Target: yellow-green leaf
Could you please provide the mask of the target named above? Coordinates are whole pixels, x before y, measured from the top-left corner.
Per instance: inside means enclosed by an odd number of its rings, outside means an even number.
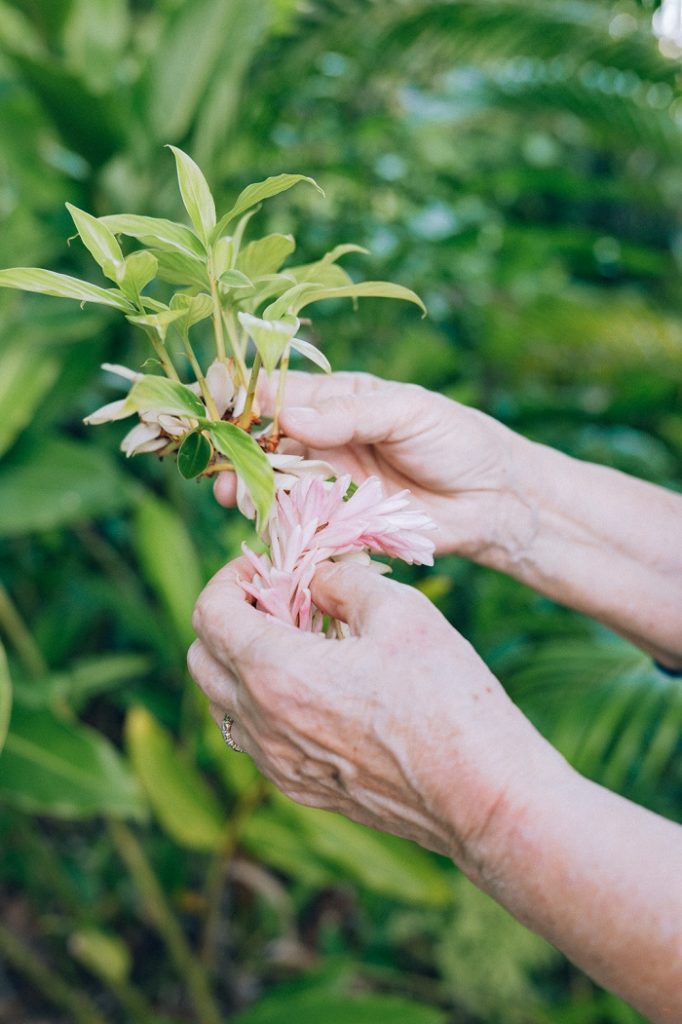
[[[38,268],[12,268],[0,270],[0,287],[4,287],[72,299],[82,302],[91,302],[108,306],[127,312],[134,312],[134,307],[119,291],[112,289],[105,289],[91,283],[62,274]]]
[[[118,242],[108,226],[87,212],[80,209],[67,202],[66,206],[69,211],[82,241],[95,260],[102,269],[103,273],[113,281],[118,282],[120,274],[123,268],[124,257]]]
[[[207,242],[216,224],[216,214],[214,200],[203,173],[195,162],[190,156],[176,146],[169,145],[176,161],[177,176],[183,203],[197,233],[203,241]]]
[[[213,233],[213,237],[217,238],[221,236],[231,221],[252,207],[265,200],[291,188],[301,182],[306,182],[311,185],[323,196],[324,192],[313,178],[298,174],[284,174],[269,177],[262,181],[250,184],[239,195],[234,205],[220,220]]]
[[[233,424],[225,422],[218,423],[206,421],[204,424],[215,447],[230,459],[238,475],[244,482],[256,509],[259,528],[265,523],[275,496],[274,473],[266,455],[251,436]]]
[[[136,382],[129,393],[128,400],[132,408],[139,412],[151,411],[175,416],[197,418],[205,415],[205,408],[201,402],[187,386],[167,378],[153,375],[145,375],[142,379]]]

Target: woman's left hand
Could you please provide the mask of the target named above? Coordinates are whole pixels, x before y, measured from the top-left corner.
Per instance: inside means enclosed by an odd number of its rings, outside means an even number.
[[[336,811],[365,824],[415,840],[422,845],[454,857],[473,876],[484,844],[505,820],[516,796],[520,797],[538,771],[547,775],[547,761],[563,763],[514,706],[478,655],[421,593],[352,563],[321,566],[313,582],[313,601],[325,612],[348,623],[353,635],[340,641],[298,631],[253,608],[238,582],[254,571],[244,558],[222,569],[200,595],[193,622],[199,638],[188,652],[189,670],[210,701],[213,716],[219,725],[226,711],[234,721],[231,735],[281,791],[300,803]]]

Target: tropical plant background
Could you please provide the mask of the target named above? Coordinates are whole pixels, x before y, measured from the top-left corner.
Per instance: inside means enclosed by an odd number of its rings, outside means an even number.
[[[373,255],[346,259],[353,276],[389,278],[419,291],[430,309],[426,321],[404,304],[371,300],[315,306],[312,337],[336,366],[414,381],[486,410],[523,433],[572,453],[678,489],[682,475],[682,323],[680,319],[682,100],[678,51],[652,36],[653,3],[593,0],[138,0],[0,0],[0,266],[46,266],[98,280],[63,207],[66,200],[100,215],[123,210],[181,217],[168,142],[183,146],[201,163],[224,206],[247,182],[288,170],[313,175],[327,191],[325,200],[303,187],[269,202],[258,215],[258,230],[293,231],[302,262],[345,240],[365,245]],[[147,355],[121,319],[59,299],[0,293],[0,699],[0,1022],[314,1024],[626,1024],[641,1020],[470,886],[445,859],[277,796],[246,759],[228,754],[185,670],[192,604],[203,583],[237,550],[249,527],[214,504],[209,485],[184,482],[173,465],[147,457],[126,462],[115,450],[126,425],[87,430],[81,417],[117,395],[98,366],[104,360],[138,366]],[[482,653],[534,721],[582,772],[663,814],[680,819],[682,691],[626,642],[504,578],[454,558],[399,575],[420,586]]]

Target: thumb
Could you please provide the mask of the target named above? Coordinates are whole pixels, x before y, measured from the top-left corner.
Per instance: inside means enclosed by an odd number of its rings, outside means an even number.
[[[311,583],[311,593],[314,602],[321,611],[348,624],[354,635],[361,635],[377,631],[388,631],[400,616],[403,586],[387,579],[368,566],[351,561],[337,563],[325,562],[318,567]]]
[[[348,396],[328,398],[313,406],[295,406],[282,410],[281,423],[287,435],[311,447],[319,449],[336,447],[350,443],[373,444],[393,440],[404,419],[406,411],[396,388],[383,394],[375,393],[359,396]]]

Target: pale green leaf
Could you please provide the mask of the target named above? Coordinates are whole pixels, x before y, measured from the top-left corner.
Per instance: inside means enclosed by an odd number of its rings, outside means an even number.
[[[219,279],[223,273],[232,267],[234,252],[234,245],[232,237],[222,237],[217,240],[213,246],[212,257],[212,271],[214,276]]]
[[[394,995],[372,994],[349,995],[323,989],[322,990],[273,992],[234,1017],[232,1024],[290,1024],[294,1021],[298,1024],[446,1024],[450,1017],[444,1010]]]
[[[246,487],[256,508],[259,526],[264,524],[273,502],[275,493],[274,474],[266,455],[251,436],[233,424],[225,422],[218,423],[206,421],[204,424],[216,449],[229,458]]]
[[[154,250],[158,263],[158,275],[161,280],[167,283],[184,287],[193,287],[204,290],[210,287],[206,263],[202,262],[181,252]]]
[[[408,301],[416,304],[426,316],[426,308],[423,302],[415,292],[402,286],[390,282],[370,281],[332,288],[321,288],[312,283],[308,285],[299,285],[284,294],[263,313],[265,318],[276,319],[288,313],[295,315],[304,307],[315,302],[327,299],[369,297],[392,298]]]
[[[119,286],[131,300],[136,301],[145,287],[154,279],[158,271],[158,261],[154,254],[144,249],[133,253],[126,258],[119,274]]]
[[[148,411],[183,417],[190,417],[195,418],[204,416],[206,410],[202,403],[187,386],[164,377],[152,375],[146,375],[133,385],[128,397],[129,402],[134,409],[140,413]]]
[[[46,814],[64,818],[80,818],[103,814],[115,817],[144,819],[146,806],[138,786],[117,750],[99,733],[79,723],[63,720],[45,708],[34,710],[16,705],[13,710],[10,728],[0,762],[0,799],[31,813]]]
[[[213,234],[214,238],[220,237],[231,221],[252,207],[265,200],[291,188],[301,182],[306,182],[314,187],[323,196],[323,191],[313,179],[304,175],[285,173],[270,177],[262,181],[250,184],[239,195],[234,205],[220,220]]]
[[[126,743],[130,758],[159,822],[172,839],[185,848],[217,853],[225,844],[226,816],[220,803],[188,759],[176,747],[171,737],[147,710],[141,707],[134,707],[129,713],[126,723]]]
[[[253,288],[253,283],[242,271],[235,269],[226,269],[220,277],[219,284],[224,288]]]
[[[180,325],[188,329],[205,319],[209,318],[213,312],[213,301],[210,295],[202,292],[196,295],[191,295],[187,293],[176,293],[172,298],[170,303],[171,309],[184,311],[185,318]]]
[[[290,347],[321,368],[327,373],[331,373],[332,369],[328,359],[319,349],[310,343],[302,339],[296,338],[291,338]]]
[[[131,955],[126,943],[121,937],[105,932],[98,928],[87,927],[78,929],[72,933],[69,939],[69,953],[97,977],[115,985],[125,982],[131,970]]]
[[[20,460],[4,469],[0,481],[0,537],[17,536],[54,529],[108,515],[129,504],[132,498],[132,491],[111,456],[100,448],[71,440],[41,438],[39,443],[22,447]]]
[[[160,341],[165,342],[167,331],[174,322],[182,318],[186,315],[186,311],[182,309],[165,309],[158,313],[132,316],[128,316],[127,319],[130,323],[137,326],[149,328],[155,331]]]
[[[134,521],[134,542],[143,574],[158,597],[173,624],[180,646],[185,650],[194,638],[191,622],[193,608],[203,584],[203,577],[198,556],[186,525],[177,512],[171,505],[149,495],[144,498],[137,508]]]
[[[206,260],[206,253],[201,241],[192,230],[182,224],[165,219],[131,214],[115,214],[99,218],[100,222],[105,225],[116,235],[122,234],[137,239],[151,248],[158,248],[162,250],[182,253],[199,261]]]
[[[124,257],[116,237],[106,225],[90,214],[78,208],[67,202],[66,206],[73,220],[82,241],[105,275],[115,282],[119,283],[123,267]]]
[[[295,250],[295,241],[292,235],[274,233],[251,242],[242,249],[238,257],[236,266],[250,279],[276,273],[287,258]]]
[[[4,646],[0,640],[0,754],[3,748],[8,731],[11,714],[12,702],[12,686],[8,663]]]
[[[2,412],[0,419],[0,456],[8,449],[37,413],[43,400],[54,384],[60,369],[60,361],[54,356],[43,352],[37,360],[35,349],[16,343],[4,350],[0,356],[0,408]]]
[[[240,311],[238,315],[239,322],[252,338],[267,373],[272,372],[276,367],[281,357],[299,326],[299,321],[295,318],[265,320]]]
[[[133,311],[133,305],[117,290],[102,288],[96,285],[62,274],[38,268],[12,268],[0,270],[0,287],[4,287],[72,299],[82,302],[91,302],[116,308],[125,312]]]
[[[207,182],[201,170],[188,154],[173,145],[168,145],[175,158],[179,186],[184,206],[198,235],[204,242],[208,242],[209,237],[216,225],[216,217],[215,204]]]

